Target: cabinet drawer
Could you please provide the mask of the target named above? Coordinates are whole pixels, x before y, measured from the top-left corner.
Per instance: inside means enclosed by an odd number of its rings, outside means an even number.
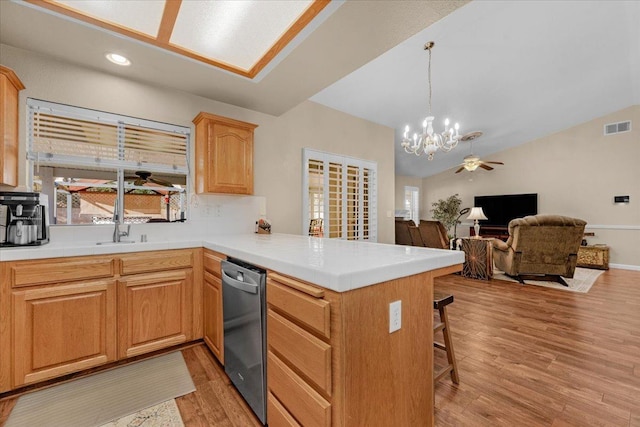
[[[281,403],[275,397],[272,393],[268,393],[267,409],[268,419],[268,425],[271,427],[302,427],[293,417]]]
[[[208,250],[204,250],[203,261],[204,269],[208,271],[218,277],[221,277],[221,261],[227,257],[222,254]]]
[[[330,403],[314,390],[301,378],[273,353],[268,352],[268,367],[267,372],[268,378],[269,390],[289,413],[302,425],[309,427],[320,426],[330,426],[331,422],[331,407]],[[271,412],[269,415],[269,421],[271,424]]]
[[[312,297],[307,294],[303,293],[281,284],[273,280],[269,280],[267,291],[267,302],[280,311],[286,313],[326,338],[330,338],[330,303],[324,300]]]
[[[29,286],[70,281],[108,278],[114,276],[116,272],[116,260],[112,257],[102,257],[98,258],[65,258],[51,259],[43,261],[26,261],[11,263],[9,267],[12,287],[18,287]]]
[[[331,395],[331,346],[306,331],[273,311],[269,308],[267,323],[269,349],[281,355],[326,393]]]
[[[193,266],[193,251],[189,250],[170,250],[168,251],[144,252],[124,255],[120,256],[121,260],[121,270],[120,274],[125,275],[148,272],[187,268]]]

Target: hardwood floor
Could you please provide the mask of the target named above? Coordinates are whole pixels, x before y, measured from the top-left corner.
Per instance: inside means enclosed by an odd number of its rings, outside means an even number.
[[[215,360],[206,346],[202,344],[182,351],[184,358],[197,390],[187,395],[177,398],[176,402],[181,413],[185,427],[191,427],[202,426],[238,427],[261,426],[261,424],[239,394],[224,372],[224,368]]]
[[[640,271],[610,270],[602,274],[587,294],[578,293],[493,280],[489,282],[472,280],[453,275],[436,280],[435,289],[455,294],[455,302],[447,307],[461,383],[455,386],[447,376],[435,385],[435,426],[640,426]],[[438,350],[436,360],[437,364],[445,364],[446,358]]]

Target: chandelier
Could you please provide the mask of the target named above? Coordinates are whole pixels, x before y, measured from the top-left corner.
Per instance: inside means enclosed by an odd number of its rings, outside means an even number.
[[[434,133],[433,124],[434,117],[431,112],[431,100],[432,96],[431,77],[431,50],[434,46],[435,42],[431,41],[425,44],[424,49],[429,51],[428,73],[429,105],[429,113],[422,124],[422,132],[413,134],[412,138],[409,137],[410,128],[408,124],[405,128],[401,145],[407,154],[414,154],[417,156],[424,154],[428,154],[428,160],[432,160],[436,151],[441,150],[447,152],[456,147],[460,138],[459,132],[459,124],[455,123],[454,127],[449,127],[450,122],[448,118],[444,122],[445,127],[442,133]]]

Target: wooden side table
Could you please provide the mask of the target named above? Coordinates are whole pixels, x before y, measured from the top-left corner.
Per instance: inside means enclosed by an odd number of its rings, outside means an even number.
[[[490,238],[478,238],[473,237],[469,238],[461,238],[461,248],[465,254],[465,260],[461,274],[465,277],[469,278],[487,280],[491,279],[493,272],[492,245]]]
[[[580,267],[609,270],[609,247],[606,245],[594,245],[592,246],[580,246],[578,251],[577,262],[577,266]]]

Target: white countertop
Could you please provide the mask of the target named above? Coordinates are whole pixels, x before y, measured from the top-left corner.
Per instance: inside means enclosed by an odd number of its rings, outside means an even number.
[[[0,261],[4,261],[90,255],[184,248],[203,247],[288,275],[304,280],[335,291],[341,292],[423,272],[464,263],[464,252],[406,246],[310,237],[284,234],[234,234],[213,236],[202,241],[189,240],[125,244],[96,245],[87,243],[77,244],[70,242],[49,244],[38,247],[4,248],[0,249]]]

